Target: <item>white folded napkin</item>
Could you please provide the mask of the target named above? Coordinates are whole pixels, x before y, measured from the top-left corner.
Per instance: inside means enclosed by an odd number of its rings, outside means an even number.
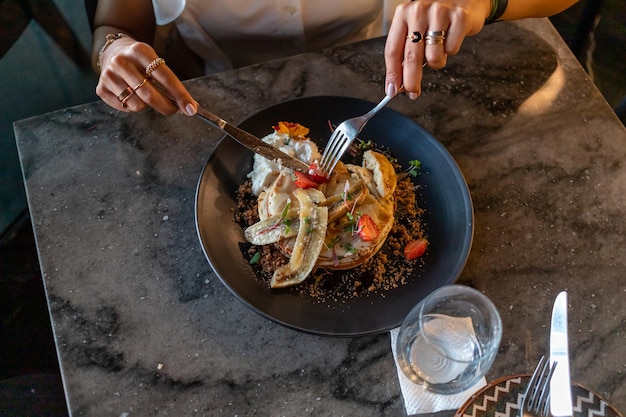
[[[424,386],[412,382],[403,372],[399,366],[396,351],[396,340],[399,332],[399,328],[390,330],[391,342],[391,346],[402,393],[404,400],[407,415],[428,413],[432,413],[445,410],[456,410],[474,393],[486,385],[486,380],[484,377],[473,386],[458,394],[448,395],[437,394],[427,390]]]

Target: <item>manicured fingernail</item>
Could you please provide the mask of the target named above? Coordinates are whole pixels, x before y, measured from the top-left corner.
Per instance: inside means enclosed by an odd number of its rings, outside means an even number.
[[[394,97],[397,93],[397,89],[395,85],[393,83],[389,83],[387,87],[386,94],[390,97]]]
[[[412,100],[416,100],[418,98],[418,94],[410,92],[411,93],[408,93],[409,98]]]
[[[196,114],[197,110],[196,106],[194,104],[190,103],[188,103],[185,108],[186,112],[187,115],[192,116]]]

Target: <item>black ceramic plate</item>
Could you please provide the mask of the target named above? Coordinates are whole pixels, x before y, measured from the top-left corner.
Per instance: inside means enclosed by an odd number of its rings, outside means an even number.
[[[530,375],[521,375],[502,378],[492,382],[473,395],[461,407],[456,413],[454,417],[518,417],[526,388],[530,379]],[[620,413],[597,394],[577,384],[572,384],[573,417],[587,417],[591,416],[604,417],[621,417]]]
[[[256,279],[252,268],[242,255],[239,244],[244,241],[241,228],[233,219],[236,190],[251,170],[253,154],[230,138],[222,140],[208,160],[199,180],[196,197],[196,225],[202,248],[213,270],[231,292],[254,311],[287,327],[315,334],[333,336],[353,336],[377,333],[397,327],[415,304],[435,289],[454,282],[462,271],[470,250],[473,234],[473,208],[467,185],[456,163],[444,147],[418,124],[387,107],[371,120],[360,135],[362,139],[371,139],[389,148],[403,166],[408,166],[409,161],[417,159],[422,163],[421,174],[413,179],[418,188],[418,204],[427,211],[422,218],[425,222],[429,245],[421,270],[408,278],[408,283],[396,289],[372,296],[321,302],[303,295],[271,289]],[[324,143],[318,143],[321,150],[329,136],[328,121],[336,125],[348,118],[363,114],[373,107],[375,103],[347,97],[317,96],[288,101],[264,109],[245,120],[238,126],[260,137],[266,136],[279,121],[297,122],[309,128],[312,140],[322,139]]]

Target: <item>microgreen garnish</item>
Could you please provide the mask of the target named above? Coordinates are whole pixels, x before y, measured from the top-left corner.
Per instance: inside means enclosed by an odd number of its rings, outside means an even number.
[[[316,290],[318,286],[322,279],[322,276],[317,276],[316,275],[314,284],[313,289]]]
[[[349,232],[354,233],[354,227],[356,223],[356,220],[354,214],[351,212],[347,212],[346,215],[348,221],[344,230],[347,232],[347,231],[351,231]]]
[[[332,249],[338,242],[340,239],[340,237],[338,236],[334,238],[334,239],[329,242],[325,243],[325,245],[328,249]]]
[[[409,162],[409,166],[405,171],[408,175],[413,177],[417,176],[417,172],[420,168],[422,163],[418,160],[412,160],[410,161]]]
[[[347,202],[352,199],[352,197],[349,192],[350,185],[348,180],[347,179],[344,186],[344,190],[341,194],[345,207],[351,211],[352,211],[350,207]]]
[[[355,217],[353,214],[351,220],[351,231],[353,236],[359,233],[361,229],[362,228],[358,227],[360,218],[362,216],[362,212],[357,212]]]
[[[357,137],[358,142],[357,145],[358,149],[362,150],[366,150],[371,149],[374,145],[372,141],[370,140],[365,141],[358,138]]]
[[[356,253],[357,251],[355,247],[349,242],[348,242],[344,245],[344,249],[348,252],[351,253]]]
[[[336,249],[336,245],[340,240],[340,236],[336,236],[331,242],[325,243],[325,245],[328,249],[332,251],[333,258],[334,262],[334,265],[337,266],[339,265],[339,261],[337,255]]]
[[[251,265],[257,264],[260,260],[261,256],[261,253],[260,252],[256,252],[252,257],[249,262],[250,266]]]
[[[281,214],[281,218],[279,219],[283,220],[285,219],[291,206],[291,199],[287,197],[287,201],[285,206]]]
[[[266,233],[277,228],[283,223],[286,227],[285,234],[289,233],[289,227],[291,223],[291,219],[285,219],[291,206],[291,199],[287,198],[285,206],[278,221],[273,225],[269,227],[258,232],[256,235],[261,235]]]

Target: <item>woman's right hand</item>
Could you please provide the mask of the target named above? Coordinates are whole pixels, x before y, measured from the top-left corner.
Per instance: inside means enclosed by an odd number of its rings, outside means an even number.
[[[98,58],[101,71],[96,90],[97,95],[110,106],[118,110],[128,112],[139,112],[148,106],[163,114],[170,115],[175,113],[179,110],[183,113],[190,116],[196,113],[198,104],[193,98],[178,78],[150,45],[138,41],[127,35],[123,35],[108,44]]]
[[[490,12],[490,0],[412,0],[397,6],[386,41],[385,50],[386,76],[385,86],[387,95],[394,95],[402,85],[411,98],[415,99],[421,94],[422,69],[425,64],[434,69],[441,69],[447,64],[447,56],[457,54],[466,36],[474,35],[482,29],[486,18]],[[428,38],[431,31],[441,37],[437,42],[430,42]]]

